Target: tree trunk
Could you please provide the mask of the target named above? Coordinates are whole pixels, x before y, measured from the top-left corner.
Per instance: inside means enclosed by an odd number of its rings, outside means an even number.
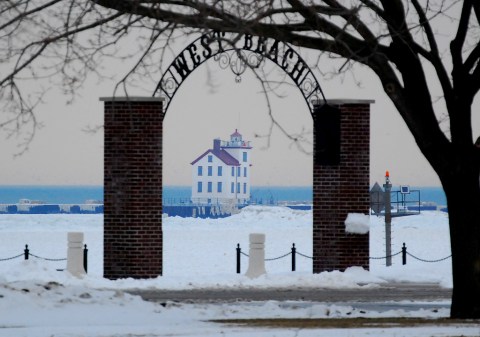
[[[453,290],[451,313],[451,318],[480,318],[480,201],[479,166],[474,159],[476,155],[464,156],[459,162],[453,163],[450,171],[440,176],[446,194],[448,207],[451,242],[452,258]]]

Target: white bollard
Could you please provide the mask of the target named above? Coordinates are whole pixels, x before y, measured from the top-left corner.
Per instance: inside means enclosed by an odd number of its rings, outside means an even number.
[[[249,236],[250,245],[249,254],[249,264],[248,269],[245,275],[250,278],[255,278],[261,275],[266,274],[265,265],[265,234],[259,233],[251,233]]]
[[[84,234],[81,232],[69,232],[67,236],[68,236],[67,264],[67,271],[76,277],[80,277],[86,274],[83,263],[83,244]]]

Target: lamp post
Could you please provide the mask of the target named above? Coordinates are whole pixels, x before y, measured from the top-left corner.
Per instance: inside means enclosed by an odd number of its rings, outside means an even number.
[[[386,181],[383,186],[385,190],[385,199],[384,197],[385,203],[385,237],[386,243],[385,241],[386,251],[386,266],[392,266],[391,249],[391,192],[392,184],[390,183],[389,172],[390,171],[386,171],[385,177]]]

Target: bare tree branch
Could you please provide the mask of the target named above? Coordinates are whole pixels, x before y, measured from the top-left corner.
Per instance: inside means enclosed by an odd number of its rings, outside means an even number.
[[[17,23],[27,16],[34,14],[54,5],[58,3],[63,0],[53,0],[45,4],[25,12],[20,12],[18,15],[2,25],[0,25],[0,31],[3,30],[9,26]],[[5,11],[7,10],[6,8]]]

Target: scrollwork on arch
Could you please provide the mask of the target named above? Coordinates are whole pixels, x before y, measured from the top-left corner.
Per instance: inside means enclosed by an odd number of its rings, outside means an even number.
[[[218,54],[213,57],[220,67],[220,68],[225,69],[229,68],[235,76],[235,82],[241,82],[241,77],[247,69],[247,68],[251,68],[255,69],[260,67],[264,62],[264,58],[262,55],[256,54],[252,52],[247,52],[243,50],[235,50],[231,51],[228,51]]]
[[[249,68],[260,68],[267,59],[278,65],[294,82],[302,94],[310,110],[312,117],[314,117],[315,105],[317,101],[326,101],[324,94],[314,74],[299,54],[289,45],[281,41],[258,36],[246,35],[239,39],[237,35],[217,32],[210,32],[196,39],[181,52],[167,68],[155,90],[154,95],[163,95],[165,99],[164,110],[165,115],[171,101],[184,80],[199,66],[212,57],[222,69],[229,69],[234,73],[236,82],[241,81],[242,74]],[[232,43],[229,41],[237,41]]]

